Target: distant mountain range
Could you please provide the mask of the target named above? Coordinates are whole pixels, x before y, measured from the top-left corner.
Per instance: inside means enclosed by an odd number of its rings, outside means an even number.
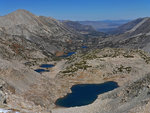
[[[90,25],[98,31],[107,33],[115,29],[124,24],[129,22],[130,21],[132,20],[104,20],[102,21],[77,21],[81,24],[86,25]]]
[[[97,39],[91,39],[87,41],[87,43],[91,42],[95,42],[94,44],[99,48],[111,47],[116,48],[121,48],[138,49],[142,49],[146,51],[150,52],[150,18],[148,17],[144,17],[146,18],[139,18],[132,21],[126,20],[110,21],[112,20],[100,21],[86,21],[72,22],[70,23],[74,23],[74,27],[75,25],[79,25],[81,26],[76,26],[76,29],[75,27],[73,28],[77,30],[82,28],[82,30],[86,28],[89,28],[85,30],[92,31],[93,31],[95,27],[96,30],[101,29],[105,29],[105,32],[108,34],[105,39],[102,39],[97,37]],[[84,24],[84,27],[80,27],[83,26]],[[80,25],[81,24],[83,25]]]
[[[65,51],[74,51],[81,47],[83,45],[90,46],[91,48],[96,47],[101,47],[99,48],[108,47],[115,47],[138,48],[142,48],[145,50],[150,51],[149,46],[149,41],[150,42],[148,38],[150,33],[150,18],[140,18],[129,22],[129,20],[118,20],[112,21],[114,20],[96,21],[61,21],[48,17],[41,16],[37,16],[25,10],[18,10],[16,11],[11,13],[5,16],[1,16],[0,19],[0,36],[3,41],[6,40],[4,44],[9,41],[10,45],[7,49],[10,47],[12,47],[9,49],[16,48],[16,46],[23,47],[26,51],[23,55],[27,52],[32,54],[36,51],[37,53],[37,51],[47,56],[54,56],[59,52],[63,53]],[[96,31],[101,29],[105,29],[105,33],[106,31],[110,34],[109,36],[104,33],[98,31]],[[131,39],[132,39],[136,40],[136,44],[135,46],[135,41],[131,40]],[[4,50],[4,49],[0,50],[4,53],[7,53],[2,51]],[[18,52],[18,49],[13,51]],[[107,38],[105,39],[101,38],[103,37]],[[144,39],[141,37],[145,37]],[[29,50],[31,49],[32,51]],[[5,50],[8,51],[10,50]],[[31,56],[33,55],[28,55]]]
[[[99,46],[104,47],[111,47],[120,48],[137,49],[142,49],[148,52],[150,52],[150,18],[148,17],[144,17],[146,18],[140,18],[127,23],[114,30],[112,34],[113,34],[113,35],[107,38],[102,41],[101,41]]]
[[[11,46],[12,45],[14,44],[22,47],[27,49],[27,50],[31,49],[35,48],[39,52],[41,52],[41,54],[45,54],[49,56],[54,55],[58,52],[61,51],[70,50],[75,49],[78,44],[80,44],[80,42],[83,42],[84,36],[78,32],[75,32],[77,31],[71,29],[59,21],[58,21],[55,19],[48,17],[41,16],[37,16],[25,10],[18,10],[16,11],[4,16],[0,16],[0,37],[4,38],[4,39],[7,43],[8,39]],[[29,52],[28,50],[28,54],[31,52],[32,54],[32,51]],[[21,38],[16,38],[19,37]]]
[[[149,26],[149,20],[148,22],[149,18],[148,17],[144,18],[139,18],[135,20],[129,22],[120,26],[109,33],[116,34],[121,34],[127,32],[131,32],[129,33],[134,32],[134,34],[141,33],[143,32],[144,34],[147,30],[148,32],[150,29],[148,26]]]
[[[93,26],[89,25],[84,25],[76,21],[71,21],[67,20],[69,21],[65,20],[67,21],[62,21],[62,23],[71,28],[77,31],[83,35],[87,37],[102,37],[106,36],[106,34],[102,32],[96,30],[96,28],[95,30]]]

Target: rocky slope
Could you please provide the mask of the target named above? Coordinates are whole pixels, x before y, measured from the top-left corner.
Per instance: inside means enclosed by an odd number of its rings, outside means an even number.
[[[57,87],[55,84],[54,80],[52,80],[47,76],[42,76],[39,73],[35,72],[32,66],[38,66],[43,63],[46,63],[53,60],[53,56],[55,59],[55,54],[60,51],[60,52],[67,51],[72,50],[77,48],[83,40],[84,37],[80,34],[67,28],[64,24],[54,19],[40,16],[36,16],[29,12],[25,10],[18,10],[14,12],[5,16],[0,17],[0,74],[1,72],[0,79],[0,85],[1,83],[0,94],[1,98],[0,101],[1,103],[0,108],[10,109],[14,111],[25,112],[49,112],[54,105],[54,97]]]
[[[113,31],[112,30],[112,34],[121,34],[129,31],[134,31],[135,29],[136,28],[141,24],[144,22],[145,22],[146,18],[140,18],[138,19],[137,19],[127,23],[120,26],[116,29]],[[131,29],[132,29],[133,30],[131,30]]]
[[[107,111],[109,113],[122,113],[122,111],[136,111],[140,107],[144,109],[144,107],[148,106],[149,97],[148,93],[149,89],[149,82],[147,77],[149,77],[150,59],[149,54],[139,50],[134,50],[114,49],[109,48],[105,49],[99,49],[85,53],[78,53],[66,59],[66,61],[55,61],[56,67],[51,68],[51,73],[47,72],[40,74],[33,71],[34,66],[28,67],[15,60],[11,61],[0,59],[0,69],[1,89],[1,108],[3,108],[21,112],[40,112],[44,113],[48,112],[59,113],[98,113],[96,112],[102,113]],[[89,83],[102,83],[107,81],[116,81],[120,87],[112,92],[106,93],[102,95],[93,103],[89,105],[81,107],[67,108],[59,108],[54,105],[55,101],[59,98],[65,95],[70,92],[71,86],[75,84]],[[114,107],[116,108],[114,112]],[[115,105],[119,105],[116,107]],[[135,98],[135,100],[132,99]]]
[[[52,113],[133,113],[137,112],[141,113],[142,112],[147,113],[146,110],[148,110],[147,106],[149,105],[150,97],[148,92],[150,91],[149,86],[150,82],[149,81],[149,69],[150,65],[149,63],[150,55],[142,51],[136,50],[113,49],[108,48],[106,49],[98,50],[89,52],[88,54],[82,54],[74,56],[71,57],[67,63],[67,65],[57,76],[57,80],[64,82],[66,83],[61,86],[64,90],[64,93],[61,89],[62,95],[66,95],[65,91],[70,92],[70,91],[64,89],[68,89],[74,84],[89,83],[102,83],[108,81],[116,81],[119,85],[120,87],[114,90],[99,96],[95,102],[89,105],[79,107],[63,108],[56,108],[52,110]]]
[[[47,61],[51,59],[51,58],[47,56],[51,56],[51,54],[45,54],[44,51],[41,50],[37,45],[26,39],[25,39],[21,36],[17,36],[6,34],[3,30],[1,31],[0,32],[0,48],[1,46],[0,51],[1,51],[0,58],[7,60],[18,60],[23,62],[32,61]]]
[[[111,47],[120,48],[137,49],[142,49],[148,52],[150,52],[149,45],[150,45],[150,41],[149,39],[150,35],[149,31],[150,33],[150,18],[146,17],[148,18],[141,18],[130,22],[118,28],[119,31],[116,31],[118,34],[119,32],[123,34],[120,34],[111,36],[108,38],[107,38],[104,40],[99,41],[99,47],[103,48],[104,47]]]
[[[42,50],[44,49],[46,53],[50,54],[54,54],[59,51],[62,51],[70,49],[76,49],[76,48],[83,40],[83,36],[80,34],[71,30],[68,28],[62,23],[54,19],[49,17],[37,16],[25,10],[18,10],[5,16],[0,17],[0,27],[3,32],[8,35],[21,37],[22,40],[25,40],[25,44],[26,42],[30,42],[37,46],[37,48],[41,49]]]

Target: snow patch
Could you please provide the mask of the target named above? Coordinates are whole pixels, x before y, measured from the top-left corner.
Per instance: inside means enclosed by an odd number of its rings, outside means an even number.
[[[6,113],[11,112],[11,110],[7,110],[0,108],[0,113]],[[20,113],[18,112],[13,112],[16,113]]]

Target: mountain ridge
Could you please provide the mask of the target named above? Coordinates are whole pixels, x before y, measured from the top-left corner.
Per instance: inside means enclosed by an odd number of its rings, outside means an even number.
[[[83,40],[83,36],[80,34],[72,30],[71,30],[62,23],[52,18],[48,17],[41,16],[37,16],[25,10],[17,10],[5,16],[0,17],[0,27],[2,27],[4,32],[7,34],[12,35],[16,35],[26,39],[37,45],[43,46],[43,47],[47,52],[51,54],[55,54],[58,51],[63,51],[63,48],[70,49],[66,47],[69,45],[69,41],[71,41],[76,44],[76,40]],[[72,44],[73,48],[76,48],[75,45]]]
[[[90,25],[84,25],[79,23],[81,22],[75,21],[65,20],[67,21],[62,21],[65,25],[69,27],[74,29],[79,32],[83,35],[85,35],[87,37],[104,37],[107,35],[105,33],[101,32],[100,32],[95,29]]]
[[[129,31],[132,32],[132,31],[130,31],[131,29],[133,30],[133,29],[136,26],[137,28],[140,27],[140,25],[142,25],[145,21],[147,21],[147,19],[150,19],[148,17],[145,17],[145,18],[139,18],[129,22],[123,25],[122,25],[113,31],[112,31],[112,34],[121,34],[121,33],[129,32]],[[139,24],[141,24],[139,25]],[[138,26],[137,25],[138,25]],[[136,29],[135,29],[136,30]],[[111,33],[111,32],[110,32]]]
[[[103,20],[101,21],[77,21],[80,23],[84,25],[90,25],[96,29],[97,31],[106,32],[104,33],[109,33],[109,31],[111,31],[124,24],[130,21],[131,20]]]

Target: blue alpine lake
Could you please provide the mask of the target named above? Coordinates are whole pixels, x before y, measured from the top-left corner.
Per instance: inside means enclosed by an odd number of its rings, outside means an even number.
[[[68,57],[76,53],[77,52],[69,52],[65,55],[61,56],[62,57]]]
[[[86,46],[82,46],[82,48],[89,48]]]
[[[40,67],[45,68],[51,68],[55,66],[56,65],[50,64],[44,64],[40,65]]]
[[[37,70],[33,70],[39,73],[45,72],[49,72],[49,70],[41,69],[35,69]]]
[[[55,103],[57,106],[66,107],[71,107],[82,106],[90,104],[94,102],[97,98],[99,94],[103,94],[104,93],[112,90],[118,87],[119,87],[117,83],[112,81],[108,81],[110,82],[107,82],[99,84],[81,84],[75,85],[71,87],[72,93],[67,94],[65,97],[57,99]]]

